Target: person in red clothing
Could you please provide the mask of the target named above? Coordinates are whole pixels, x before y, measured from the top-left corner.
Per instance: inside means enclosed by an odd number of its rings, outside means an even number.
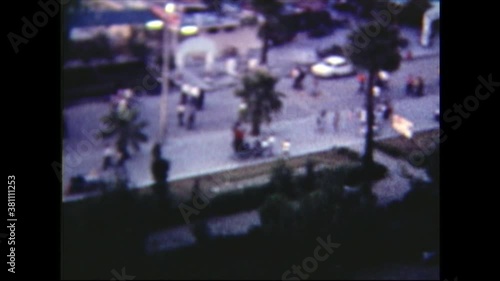
[[[233,128],[233,148],[235,152],[238,152],[242,150],[243,149],[244,139],[244,135],[245,133],[241,126],[239,122],[237,122]]]
[[[361,73],[357,75],[357,79],[359,83],[359,87],[358,91],[361,92],[365,91],[364,90],[364,88],[366,81],[366,76],[362,73]]]

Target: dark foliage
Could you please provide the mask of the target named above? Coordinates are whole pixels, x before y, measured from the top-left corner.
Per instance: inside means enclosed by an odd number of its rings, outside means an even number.
[[[397,16],[399,24],[402,24],[418,28],[420,28],[422,24],[422,20],[424,13],[431,7],[430,0],[409,0],[403,7],[401,11]]]

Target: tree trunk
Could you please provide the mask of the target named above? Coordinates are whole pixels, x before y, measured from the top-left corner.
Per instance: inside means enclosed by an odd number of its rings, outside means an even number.
[[[256,119],[258,118],[253,118],[252,121],[252,133],[251,131],[252,136],[256,136],[260,135],[260,120]]]
[[[367,124],[366,122],[367,127],[365,139],[365,149],[363,157],[363,164],[365,168],[370,168],[373,164],[373,152],[374,144],[373,140],[374,112],[373,114],[374,103],[373,90],[375,77],[377,72],[376,70],[370,70],[369,72],[367,92],[366,95],[366,102]]]

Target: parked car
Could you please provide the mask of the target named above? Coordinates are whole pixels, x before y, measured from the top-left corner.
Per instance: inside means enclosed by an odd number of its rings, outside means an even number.
[[[311,66],[310,70],[313,75],[319,78],[329,78],[345,76],[355,74],[355,70],[353,65],[344,57],[340,56],[330,56],[325,58],[321,61]]]

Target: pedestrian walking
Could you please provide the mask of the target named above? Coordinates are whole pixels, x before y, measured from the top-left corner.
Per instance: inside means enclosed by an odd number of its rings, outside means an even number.
[[[320,133],[324,132],[325,128],[325,121],[327,113],[327,111],[326,110],[322,110],[316,120],[316,123],[317,129]]]
[[[199,88],[200,92],[199,91],[198,104],[198,108],[199,110],[203,110],[204,108],[205,92],[206,91],[202,88]]]
[[[156,143],[153,147],[151,152],[152,158],[150,169],[152,175],[154,180],[153,190],[158,199],[163,200],[168,198],[168,183],[167,181],[170,168],[170,161],[162,157],[161,148],[160,144]]]
[[[244,121],[247,114],[248,106],[246,103],[242,102],[238,107],[238,120],[240,121]]]
[[[243,148],[245,131],[241,128],[241,123],[237,121],[233,127],[233,150],[236,152],[238,152],[242,150]]]
[[[393,108],[391,103],[389,102],[391,101],[386,101],[385,105],[385,109],[383,113],[383,117],[385,121],[389,120],[393,113]]]
[[[334,132],[338,132],[339,130],[340,121],[341,117],[341,114],[339,110],[335,110],[337,111],[334,111],[332,123],[333,124],[333,128]]]
[[[292,78],[294,78],[294,81],[292,87],[296,90],[303,90],[303,81],[305,78],[306,74],[301,68],[297,66],[292,71]]]
[[[197,110],[201,109],[200,108],[200,104],[199,100],[200,94],[200,88],[193,86],[190,90],[190,104]]]
[[[197,177],[194,181],[191,193],[191,202],[197,202],[198,199],[201,194],[203,194],[201,188],[201,183],[200,185],[201,179],[201,178]]]
[[[282,152],[284,157],[287,158],[291,155],[290,154],[291,143],[289,139],[287,139],[282,142]]]
[[[180,127],[184,126],[184,117],[186,109],[186,106],[184,104],[180,103],[179,104],[177,107],[177,108],[178,126]]]
[[[184,105],[186,105],[188,103],[188,99],[191,91],[191,86],[188,84],[183,84],[181,88],[181,92],[180,103]]]
[[[377,104],[377,105],[374,112],[375,122],[373,123],[377,124],[381,123],[383,119],[384,113],[386,111],[386,107],[385,104]]]
[[[261,144],[262,144],[262,148],[264,152],[263,155],[264,156],[269,157],[274,155],[273,150],[275,139],[274,135],[270,135],[270,136],[263,140]]]
[[[192,109],[189,112],[187,123],[187,129],[190,130],[194,129],[196,114],[196,110]]]
[[[412,95],[414,92],[414,88],[415,80],[412,75],[409,75],[406,82],[406,87],[405,89],[406,95]]]
[[[380,88],[385,90],[389,88],[388,87],[389,77],[390,77],[388,72],[383,70],[380,70],[377,77],[377,83],[376,83]]]
[[[365,88],[366,78],[365,74],[361,73],[360,72],[357,76],[357,80],[359,84],[358,92],[362,93],[363,92]]]

